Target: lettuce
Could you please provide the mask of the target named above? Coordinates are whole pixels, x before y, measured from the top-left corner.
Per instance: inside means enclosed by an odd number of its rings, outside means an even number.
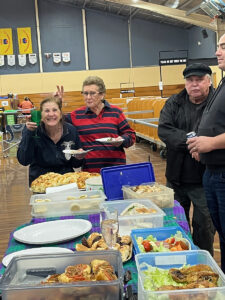
[[[171,275],[169,275],[169,270],[165,269],[157,268],[158,267],[153,267],[149,265],[147,270],[143,271],[144,275],[145,275],[144,282],[144,289],[150,291],[154,291],[160,287],[164,285],[182,286],[183,285],[182,283],[178,283],[172,279]]]

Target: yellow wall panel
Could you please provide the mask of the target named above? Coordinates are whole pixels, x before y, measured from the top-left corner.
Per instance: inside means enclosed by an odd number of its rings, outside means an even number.
[[[56,91],[56,85],[63,85],[66,91],[80,91],[82,87],[82,82],[87,76],[94,75],[102,77],[105,83],[107,89],[111,89],[120,88],[120,83],[134,83],[134,87],[154,86],[158,85],[160,78],[160,68],[157,66],[153,67],[148,67],[115,69],[84,71],[63,72],[47,73],[24,74],[8,75],[0,75],[0,95],[6,95],[9,93],[17,94],[46,93],[50,93]],[[185,66],[183,65],[177,65],[173,66],[162,66],[162,79],[164,85],[183,84],[184,82],[182,73]],[[217,85],[221,78],[221,72],[217,66],[211,67],[216,74]]]

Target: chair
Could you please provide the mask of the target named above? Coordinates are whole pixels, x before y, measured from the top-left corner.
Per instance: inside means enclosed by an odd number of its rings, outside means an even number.
[[[2,143],[2,147],[3,157],[6,157],[10,156],[10,152],[9,150],[15,147],[17,147],[20,142],[22,135],[22,131],[25,125],[26,124],[16,124],[12,125],[6,125],[5,128],[5,135],[6,139],[3,139]],[[15,154],[15,152],[13,156],[17,156]]]

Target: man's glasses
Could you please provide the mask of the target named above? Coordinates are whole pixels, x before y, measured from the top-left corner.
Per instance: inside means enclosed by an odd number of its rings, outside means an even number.
[[[86,97],[89,95],[92,97],[97,96],[95,95],[100,94],[100,92],[90,91],[92,92],[81,92],[82,95]]]

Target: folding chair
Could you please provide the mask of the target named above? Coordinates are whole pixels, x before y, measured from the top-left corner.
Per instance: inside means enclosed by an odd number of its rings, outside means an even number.
[[[20,142],[22,135],[22,131],[25,125],[26,124],[15,124],[13,125],[6,125],[5,128],[5,135],[6,139],[3,139],[2,146],[3,157],[8,157],[10,153],[9,154],[9,150],[15,147],[17,147]]]

